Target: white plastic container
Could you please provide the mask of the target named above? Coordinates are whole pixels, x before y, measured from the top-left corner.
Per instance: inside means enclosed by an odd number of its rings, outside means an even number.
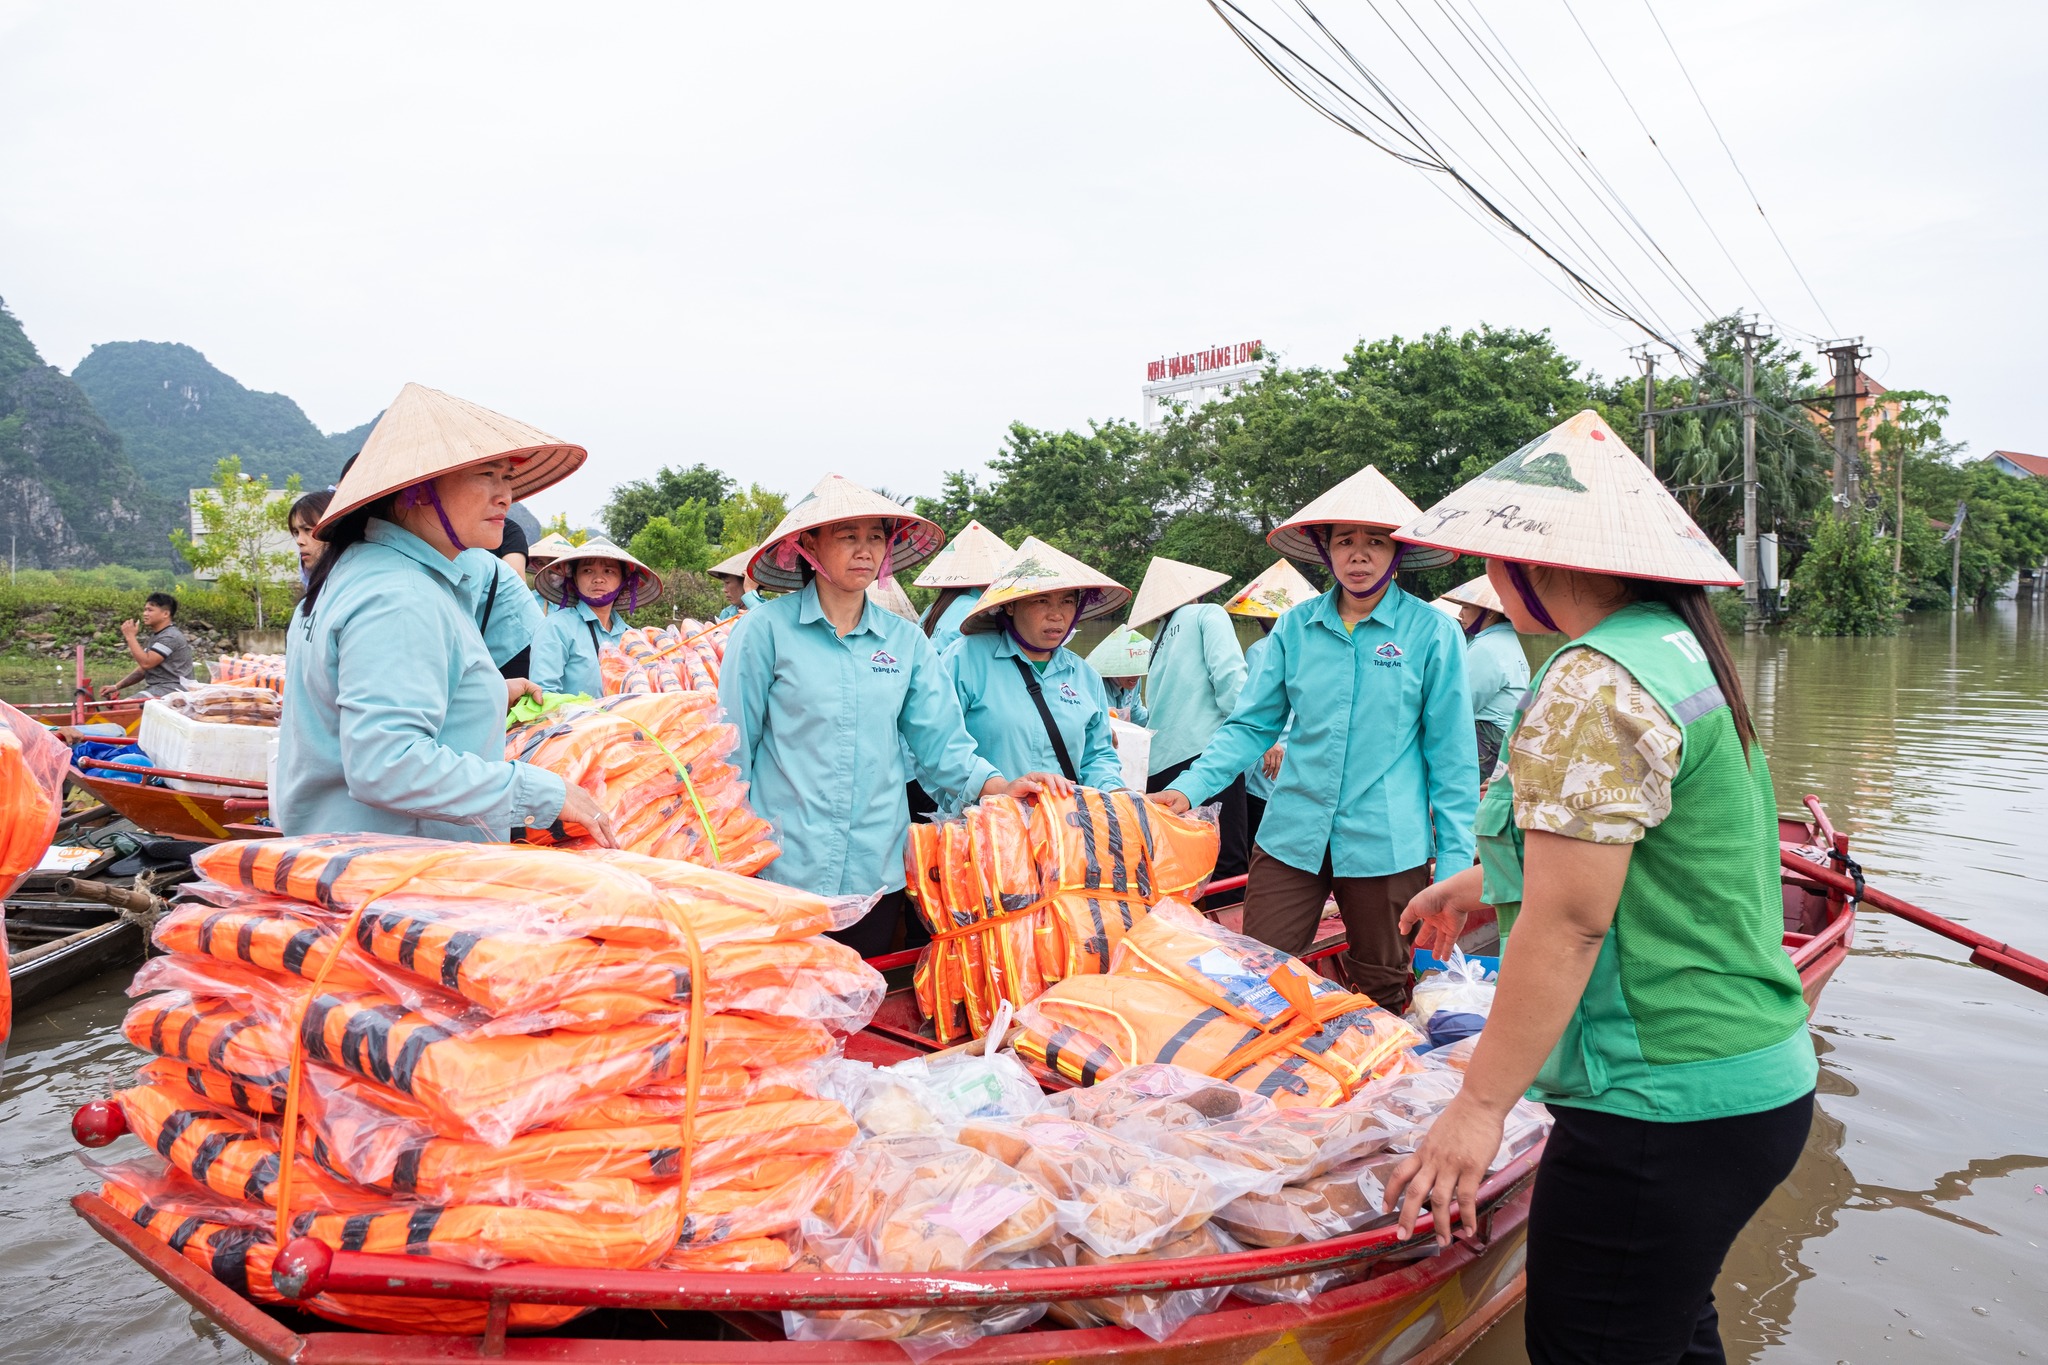
[[[1145,792],[1149,773],[1149,753],[1154,731],[1128,722],[1111,716],[1112,740],[1117,750],[1125,787],[1140,793]]]
[[[191,719],[153,699],[145,704],[136,740],[154,767],[268,783],[270,756],[278,733],[274,727],[216,723]],[[182,779],[164,779],[174,789],[208,794],[256,796],[251,789]]]

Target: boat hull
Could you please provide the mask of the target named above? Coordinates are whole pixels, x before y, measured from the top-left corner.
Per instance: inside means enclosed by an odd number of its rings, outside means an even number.
[[[144,831],[170,838],[214,843],[269,832],[238,824],[261,812],[261,807],[253,806],[254,793],[240,797],[182,791],[167,787],[148,786],[85,772],[73,767],[70,779]]]

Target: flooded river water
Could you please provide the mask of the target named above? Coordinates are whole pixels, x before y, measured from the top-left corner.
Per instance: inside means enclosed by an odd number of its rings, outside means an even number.
[[[1910,926],[1866,913],[1853,952],[1822,996],[1812,1027],[1822,1060],[1819,1114],[1801,1164],[1736,1246],[1717,1291],[1730,1360],[1776,1364],[2011,1360],[2048,1357],[2048,999],[1965,964],[1962,949]],[[2048,605],[2005,603],[1984,614],[1920,616],[1895,640],[1839,641],[1766,637],[1738,647],[1784,808],[1809,791],[1823,798],[1874,882],[1993,936],[2048,956]],[[138,1057],[119,1034],[121,981],[106,978],[20,1016],[0,1087],[0,1360],[243,1360],[251,1357],[71,1215],[65,1199],[90,1183],[67,1133],[72,1108],[126,1081]],[[1519,1317],[1510,1318],[1466,1358],[1481,1365],[1521,1363]]]

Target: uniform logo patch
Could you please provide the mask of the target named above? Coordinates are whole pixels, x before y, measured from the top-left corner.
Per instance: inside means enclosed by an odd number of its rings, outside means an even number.
[[[884,649],[877,649],[871,656],[870,662],[873,669],[878,672],[898,672],[898,660]]]
[[[1061,683],[1060,688],[1061,700],[1072,703],[1078,703],[1082,700],[1075,688],[1070,683]]]
[[[1395,642],[1387,641],[1376,647],[1374,651],[1374,661],[1378,666],[1389,667],[1403,667],[1404,652]]]

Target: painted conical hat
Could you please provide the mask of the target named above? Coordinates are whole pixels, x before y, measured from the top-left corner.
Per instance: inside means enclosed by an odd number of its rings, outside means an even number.
[[[1228,582],[1230,575],[1162,557],[1153,557],[1148,566],[1127,624],[1135,628],[1166,616],[1179,607],[1192,602]]]
[[[984,587],[993,582],[999,569],[1011,556],[1012,550],[1002,537],[971,519],[932,559],[914,581],[916,586],[934,589],[946,589]]]
[[[1471,606],[1505,616],[1505,608],[1487,576],[1483,573],[1475,578],[1446,592],[1441,600],[1446,600],[1458,606]]]
[[[1269,546],[1297,563],[1327,566],[1314,536],[1325,536],[1324,527],[1336,524],[1351,524],[1392,530],[1407,524],[1420,513],[1413,502],[1373,466],[1368,465],[1327,491],[1275,528],[1267,537]],[[1451,562],[1456,556],[1442,551],[1410,548],[1403,553],[1399,567],[1409,570],[1438,567]]]
[[[610,559],[622,565],[625,573],[624,591],[616,601],[633,610],[644,608],[661,599],[665,589],[660,575],[625,550],[605,539],[595,538],[579,546],[572,546],[533,574],[534,590],[548,602],[558,605],[572,605],[576,599],[569,595],[576,563],[589,559]]]
[[[1230,614],[1254,618],[1276,619],[1297,604],[1319,595],[1318,591],[1288,560],[1278,561],[1245,586],[1224,605]]]
[[[897,523],[887,562],[879,569],[884,574],[903,571],[925,561],[944,543],[944,533],[939,526],[885,497],[838,475],[828,475],[801,501],[787,513],[754,554],[747,572],[760,586],[776,592],[795,592],[804,585],[795,538],[803,531],[841,521],[882,517]]]
[[[1130,590],[1035,537],[1029,537],[1005,560],[971,612],[960,623],[962,634],[975,634],[1000,628],[1002,606],[1047,593],[1075,590],[1081,594],[1081,605],[1075,624],[1115,612],[1131,599]]]
[[[865,591],[868,598],[882,608],[906,620],[918,622],[919,614],[894,574],[879,576]]]
[[[711,567],[708,571],[712,576],[743,578],[747,577],[751,560],[759,546],[749,546],[729,556]]]
[[[1461,619],[1462,605],[1447,596],[1440,596],[1428,602],[1430,606],[1444,613],[1455,620]]]
[[[1151,640],[1138,631],[1126,627],[1114,631],[1096,646],[1086,657],[1086,662],[1105,679],[1148,676],[1153,645]]]
[[[437,390],[408,382],[381,416],[345,472],[315,534],[323,533],[340,518],[385,496],[441,475],[496,459],[509,458],[515,462],[514,499],[528,497],[564,479],[584,462],[588,452],[528,425]]]
[[[529,546],[528,557],[529,568],[536,570],[543,565],[575,548],[572,542],[558,532],[550,532]]]
[[[1639,458],[1596,412],[1586,409],[1459,488],[1400,528],[1398,539],[1453,552],[1618,576],[1707,585],[1739,585],[1740,576]]]

